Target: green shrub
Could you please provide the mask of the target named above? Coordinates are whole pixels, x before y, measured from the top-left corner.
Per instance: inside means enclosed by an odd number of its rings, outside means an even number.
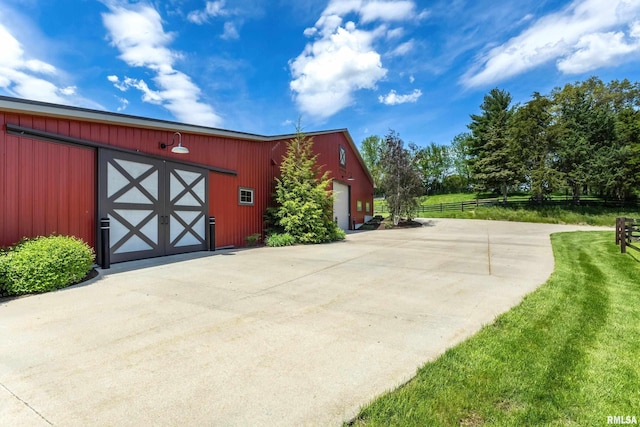
[[[252,247],[256,246],[259,240],[260,240],[262,236],[260,233],[256,233],[251,235],[250,235],[245,238],[246,241],[248,246]]]
[[[6,266],[5,268],[7,256],[6,255],[7,251],[1,248],[0,249],[0,297],[7,295],[7,293],[5,288],[6,274]]]
[[[346,238],[346,234],[343,230],[336,226],[332,231],[330,234],[330,241],[344,240]]]
[[[66,287],[83,279],[91,269],[94,261],[94,252],[86,243],[74,237],[66,236],[50,236],[24,240],[0,256],[0,286],[5,295],[17,295],[46,292]]]
[[[267,246],[272,247],[277,247],[293,245],[296,243],[295,237],[288,233],[273,233],[267,237],[265,242]]]

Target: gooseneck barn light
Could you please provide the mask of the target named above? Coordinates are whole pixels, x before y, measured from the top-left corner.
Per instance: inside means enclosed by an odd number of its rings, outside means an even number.
[[[188,154],[190,150],[186,147],[182,146],[182,136],[180,132],[175,132],[172,137],[172,139],[171,144],[160,143],[160,147],[161,149],[165,149],[170,146],[174,146],[171,150],[171,152],[181,154]],[[175,143],[175,138],[177,134],[178,136],[178,145],[174,147]]]

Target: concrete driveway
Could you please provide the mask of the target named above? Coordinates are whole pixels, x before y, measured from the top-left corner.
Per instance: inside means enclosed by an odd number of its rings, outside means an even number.
[[[0,306],[0,424],[13,426],[166,425],[337,425],[355,415],[362,404],[410,379],[418,367],[469,336],[514,305],[548,278],[554,268],[549,233],[593,228],[588,227],[438,219],[419,229],[351,233],[346,241],[333,244],[201,253],[115,265],[92,283],[53,293],[5,301]]]

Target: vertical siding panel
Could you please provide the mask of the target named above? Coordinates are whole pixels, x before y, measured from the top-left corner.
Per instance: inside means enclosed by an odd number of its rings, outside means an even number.
[[[57,178],[56,182],[57,188],[65,188],[65,186],[75,185],[71,183],[71,172],[73,165],[70,160],[71,156],[71,147],[61,147],[62,154],[59,159],[60,165],[60,173]],[[59,194],[59,199],[57,207],[58,213],[58,223],[57,225],[60,230],[70,230],[71,226],[70,222],[73,220],[70,217],[71,202],[67,194]]]
[[[69,160],[72,147],[64,146],[59,146],[60,154],[57,158],[58,164],[54,167],[58,168],[58,174],[56,175],[55,184],[56,188],[64,188],[67,186],[73,185],[70,181],[70,171],[73,167]],[[62,194],[56,194],[58,198],[56,206],[57,216],[56,228],[59,230],[68,230],[70,221],[69,212],[69,199]],[[71,135],[72,124],[66,120],[60,120],[58,123],[58,131],[63,135]]]
[[[6,136],[7,146],[7,169],[8,173],[6,185],[7,214],[8,224],[7,229],[8,235],[6,240],[2,244],[3,246],[15,243],[20,239],[20,207],[19,202],[20,198],[19,185],[19,174],[18,170],[19,166],[20,153],[19,138],[12,136]]]
[[[90,245],[95,248],[98,225],[96,222],[97,214],[97,196],[98,198],[97,189],[97,153],[94,149],[90,156],[88,155],[86,170],[87,168],[87,174],[90,178],[89,186],[87,190],[87,205],[89,209],[86,215],[86,220],[89,228],[88,232],[90,237]]]
[[[77,214],[78,220],[77,219],[78,227],[77,236],[83,238],[89,245],[94,246],[97,229],[95,216],[96,216],[95,208],[97,196],[95,188],[96,178],[96,150],[77,150],[78,162],[82,163],[79,169],[80,175],[76,180],[81,183],[80,187],[81,191]]]
[[[69,124],[69,134],[67,135],[77,138],[81,138],[81,133],[80,128],[81,130],[80,122],[74,121],[70,121]]]
[[[19,211],[18,212],[18,232],[21,236],[34,236],[32,227],[33,219],[32,214],[33,210],[34,184],[33,185],[35,169],[32,164],[33,154],[33,141],[21,137],[18,148],[19,152],[19,156],[17,165],[18,185],[18,193],[20,196],[18,200]]]
[[[57,192],[57,179],[51,179],[51,177],[56,177],[65,172],[64,171],[58,161],[59,159],[57,155],[56,144],[44,143],[38,149],[45,153],[45,158],[42,167],[44,171],[45,182],[43,182],[43,186],[46,211],[44,214],[44,229],[41,234],[46,234],[46,231],[58,233],[58,223],[59,219],[57,206],[60,202]],[[53,119],[47,119],[45,129],[48,132],[59,133],[58,125],[60,121]]]
[[[49,197],[47,190],[46,178],[48,169],[47,166],[47,144],[40,141],[34,141],[33,146],[33,164],[32,168],[35,169],[34,178],[34,191],[32,194],[32,233],[39,236],[46,235],[48,209]]]
[[[3,129],[0,133],[0,216],[3,220],[0,223],[0,248],[7,237],[7,233],[6,229],[8,222],[6,217],[7,199],[5,186],[6,186],[7,175],[6,148],[7,143],[6,140],[7,135],[4,131],[6,118],[4,113],[0,113],[0,129]]]
[[[45,181],[43,184],[45,204],[47,208],[44,214],[44,227],[43,234],[47,230],[58,233],[58,223],[59,219],[57,206],[60,202],[57,192],[57,177],[64,172],[59,162],[59,156],[57,156],[57,148],[54,144],[46,143],[39,149],[45,153],[45,160],[43,166]]]
[[[3,200],[0,200],[4,205],[3,213],[4,230],[5,230],[3,238],[0,242],[0,246],[7,246],[17,242],[19,239],[19,226],[20,222],[19,213],[19,199],[18,176],[19,152],[18,137],[3,134],[5,145],[5,166],[3,174],[5,191]],[[6,115],[7,122],[16,123],[20,123],[19,118]]]
[[[7,160],[8,154],[7,156],[8,135],[4,131],[0,133],[0,216],[3,220],[0,223],[0,247],[2,247],[9,237],[7,229],[12,219],[9,215],[8,210],[9,199],[7,193],[7,185],[9,170],[9,164]],[[0,128],[4,129],[6,122],[6,115],[0,112]]]

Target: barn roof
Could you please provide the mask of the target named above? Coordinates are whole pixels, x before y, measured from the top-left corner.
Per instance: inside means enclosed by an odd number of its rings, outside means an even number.
[[[296,134],[287,134],[267,136],[249,133],[165,120],[156,119],[98,110],[50,103],[4,96],[0,96],[0,110],[5,111],[19,113],[100,123],[121,125],[149,129],[185,132],[195,134],[207,135],[260,142],[264,142],[291,139]],[[356,146],[348,130],[344,128],[330,130],[307,132],[303,132],[309,136],[339,133],[343,134],[353,150],[372,184],[373,179]]]

